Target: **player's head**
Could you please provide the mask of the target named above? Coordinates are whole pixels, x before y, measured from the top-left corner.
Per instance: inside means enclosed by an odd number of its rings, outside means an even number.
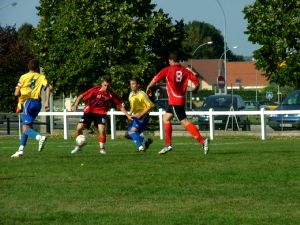
[[[30,60],[28,64],[28,68],[30,71],[39,72],[39,62],[37,60],[33,59],[31,60]]]
[[[139,90],[140,86],[140,79],[137,77],[132,77],[130,80],[130,87],[132,91],[136,91]]]
[[[103,76],[101,79],[101,86],[103,91],[106,91],[110,89],[111,78],[108,76]]]
[[[179,61],[179,56],[180,58],[178,51],[174,51],[169,53],[169,58],[168,56],[169,63],[170,65],[176,63],[180,62]]]

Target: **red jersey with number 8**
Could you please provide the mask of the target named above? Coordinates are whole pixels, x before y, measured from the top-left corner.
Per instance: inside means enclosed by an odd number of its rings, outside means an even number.
[[[122,107],[122,103],[120,99],[114,92],[110,91],[102,91],[101,86],[97,86],[88,90],[81,95],[86,103],[86,105],[84,108],[84,113],[93,113],[102,115],[106,115],[108,110],[110,106],[111,101],[112,101],[120,108]]]
[[[199,83],[199,81],[195,74],[181,65],[179,64],[175,64],[162,69],[152,80],[156,83],[164,79],[166,80],[166,86],[167,92],[169,99],[169,105],[184,106],[185,104],[185,95],[187,88],[188,84],[188,80],[191,80],[194,84],[196,87]]]

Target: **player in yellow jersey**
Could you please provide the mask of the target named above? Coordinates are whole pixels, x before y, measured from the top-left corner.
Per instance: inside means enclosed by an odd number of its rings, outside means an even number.
[[[144,152],[149,146],[152,142],[152,139],[144,137],[143,138],[140,134],[144,132],[147,125],[149,121],[150,115],[149,117],[149,112],[153,107],[154,105],[144,91],[140,90],[140,83],[138,78],[133,78],[130,80],[130,84],[131,92],[129,96],[130,108],[130,115],[132,115],[132,120],[128,128],[128,134],[132,139],[136,145],[139,151]]]
[[[21,116],[22,124],[22,128],[21,143],[19,147],[18,151],[11,156],[13,158],[17,158],[23,155],[24,149],[26,145],[28,137],[31,137],[35,139],[39,142],[38,151],[42,151],[45,143],[46,137],[39,134],[32,128],[32,124],[39,113],[41,109],[41,92],[43,89],[46,93],[46,97],[44,106],[46,111],[50,110],[49,109],[49,104],[50,90],[48,85],[48,81],[46,80],[45,76],[39,73],[39,62],[36,60],[30,60],[28,66],[29,72],[21,76],[15,90],[15,96],[19,96],[18,100],[17,113],[22,112]]]

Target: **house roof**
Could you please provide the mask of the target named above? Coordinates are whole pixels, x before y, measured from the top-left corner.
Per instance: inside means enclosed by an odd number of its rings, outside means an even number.
[[[195,71],[209,84],[216,84],[218,75],[218,71],[222,61],[218,59],[189,59],[189,60],[182,63],[182,65],[187,66],[192,66]]]
[[[250,87],[258,86],[267,86],[269,82],[267,80],[262,74],[262,71],[255,69],[255,62],[227,62],[227,85],[230,86],[246,86]],[[194,60],[188,59],[190,60],[182,62],[182,66],[192,66],[194,71],[198,73],[202,79],[206,81],[209,85],[215,85],[217,82],[217,78],[219,74],[220,69],[224,75],[223,60],[217,59],[192,59]]]
[[[232,85],[234,86],[238,85],[245,86],[267,86],[269,82],[267,80],[262,74],[262,71],[255,68],[255,62],[227,62],[227,84],[228,86]]]

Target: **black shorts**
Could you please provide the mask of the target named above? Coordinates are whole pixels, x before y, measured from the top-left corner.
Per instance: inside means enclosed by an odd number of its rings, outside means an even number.
[[[168,105],[166,112],[169,113],[171,113],[177,120],[182,121],[184,119],[186,119],[186,115],[185,108],[184,106],[180,106]]]
[[[93,122],[95,127],[98,127],[99,124],[104,124],[104,125],[106,124],[106,120],[107,116],[106,115],[102,115],[93,113],[84,113],[84,114],[79,121],[79,123],[83,123],[84,124],[89,128],[92,122]]]

